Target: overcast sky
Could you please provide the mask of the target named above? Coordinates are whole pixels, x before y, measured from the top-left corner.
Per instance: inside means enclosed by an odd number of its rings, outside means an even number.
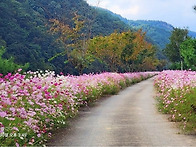
[[[159,20],[164,21],[174,26],[175,27],[179,27],[181,28],[188,27],[188,29],[196,32],[196,11],[195,13],[192,6],[196,5],[196,0],[86,0],[90,5],[97,6],[97,5],[100,7],[105,8],[126,18],[132,20]]]

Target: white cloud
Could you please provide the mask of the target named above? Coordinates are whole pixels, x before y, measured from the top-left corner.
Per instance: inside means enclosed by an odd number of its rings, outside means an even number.
[[[120,14],[124,17],[128,18],[130,16],[137,16],[140,12],[140,7],[138,6],[131,6],[130,8],[124,9],[123,9],[116,5],[115,5],[111,7],[110,6],[110,10],[113,10],[114,13]]]
[[[140,7],[136,5],[136,6],[131,7],[129,11],[129,8],[127,12],[125,9],[125,13],[126,11],[128,15],[137,15],[140,11]]]

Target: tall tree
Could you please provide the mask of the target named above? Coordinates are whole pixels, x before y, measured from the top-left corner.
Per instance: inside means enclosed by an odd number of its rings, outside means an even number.
[[[156,59],[155,54],[156,51],[154,46],[146,41],[146,33],[141,30],[139,30],[133,34],[136,36],[134,40],[133,41],[135,44],[135,48],[132,57],[134,60],[133,65],[133,69],[134,67],[135,71],[142,71],[151,70],[155,70],[157,66],[159,63],[160,62]]]
[[[180,47],[181,43],[187,39],[188,37],[188,30],[186,29],[174,28],[174,30],[172,32],[170,39],[170,43],[168,44],[167,45],[165,49],[164,50],[164,51],[170,62],[175,63],[173,64],[180,63],[181,67],[180,67],[182,71],[183,69],[183,59],[180,51]]]
[[[183,56],[185,64],[186,64],[187,68],[194,70],[196,70],[196,39],[192,39],[190,38],[186,40],[181,44],[181,46],[180,47],[182,56]]]
[[[88,39],[86,34],[82,32],[82,30],[84,27],[85,22],[83,21],[77,13],[75,13],[75,17],[73,17],[74,27],[72,27],[69,25],[56,19],[52,19],[49,21],[53,24],[52,25],[50,29],[51,32],[58,35],[58,39],[57,40],[61,42],[63,45],[65,49],[65,51],[59,54],[55,55],[52,59],[60,55],[67,55],[68,60],[64,62],[69,62],[73,64],[78,70],[79,74],[82,74],[84,68],[88,67],[88,65],[91,59],[91,56],[88,56],[86,53],[87,43]]]
[[[88,49],[88,53],[89,53],[100,59],[107,64],[111,71],[118,71],[118,67],[122,65],[121,59],[122,45],[124,45],[122,42],[124,41],[121,34],[115,32],[108,36],[104,36],[106,37],[100,36],[94,37],[94,38],[90,40]]]

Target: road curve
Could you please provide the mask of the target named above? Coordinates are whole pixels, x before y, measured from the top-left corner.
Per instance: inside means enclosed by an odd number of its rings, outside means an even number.
[[[186,135],[179,134],[179,131],[174,123],[168,121],[166,116],[159,113],[156,108],[155,101],[153,97],[154,93],[153,84],[153,78],[134,85],[122,91],[117,95],[112,96],[104,99],[96,103],[96,105],[90,108],[86,108],[80,112],[78,116],[71,122],[68,128],[62,129],[56,132],[55,136],[48,142],[47,146],[196,146],[196,136]]]

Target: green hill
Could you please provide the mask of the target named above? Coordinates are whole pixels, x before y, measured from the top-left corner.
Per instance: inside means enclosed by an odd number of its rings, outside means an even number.
[[[107,35],[111,34],[115,30],[122,31],[127,30],[128,26],[117,17],[111,17],[111,15],[103,13],[88,5],[85,1],[81,0],[0,0],[0,46],[6,46],[6,53],[2,56],[5,58],[10,58],[10,55],[14,57],[16,63],[21,64],[30,63],[29,70],[46,69],[54,70],[57,72],[61,72],[75,74],[77,72],[72,65],[68,64],[65,65],[64,62],[66,60],[66,56],[62,57],[58,57],[50,62],[48,60],[56,54],[62,52],[64,49],[60,45],[56,43],[56,39],[54,35],[53,35],[48,32],[49,28],[49,19],[56,18],[67,23],[71,26],[73,25],[72,19],[76,11],[81,17],[85,20],[89,21],[87,28],[91,27],[91,36],[100,35]]]
[[[128,23],[130,26],[136,29],[141,29],[146,32],[147,36],[152,39],[153,43],[159,47],[161,49],[165,48],[165,46],[168,42],[169,44],[169,38],[171,34],[171,32],[173,29],[174,28],[170,25],[164,22],[160,21],[149,21],[139,20],[137,21],[129,20]]]

